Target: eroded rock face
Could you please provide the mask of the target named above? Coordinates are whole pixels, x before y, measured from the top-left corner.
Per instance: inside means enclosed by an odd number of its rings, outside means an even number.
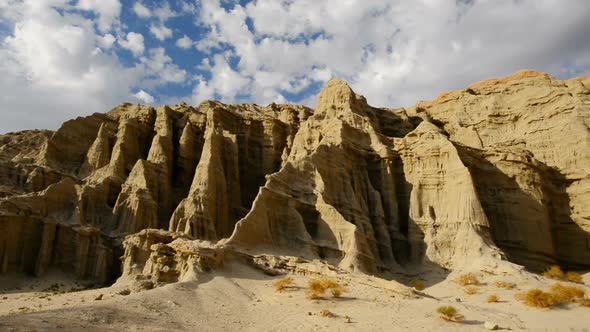
[[[39,274],[52,267],[57,267],[100,282],[111,280],[121,274],[119,257],[123,251],[122,243],[125,236],[148,228],[177,230],[191,237],[216,241],[230,235],[236,222],[246,214],[266,176],[280,168],[299,126],[313,111],[305,107],[273,104],[266,107],[254,105],[225,105],[218,102],[205,102],[196,108],[186,105],[152,107],[124,104],[105,114],[96,114],[66,122],[57,132],[35,131],[8,134],[0,137],[0,227],[5,230],[0,240],[0,260],[2,272],[21,271]]]
[[[145,229],[138,233],[127,237],[124,242],[125,250],[123,265],[123,278],[132,277],[136,280],[149,280],[155,285],[197,279],[199,274],[221,268],[224,261],[224,252],[222,248],[206,241],[192,240],[183,233],[174,233],[152,229]]]
[[[342,81],[332,80],[320,94],[317,111],[298,132],[286,165],[278,172],[270,176],[248,215],[239,222],[234,233],[226,244],[262,250],[277,250],[290,255],[298,254],[308,258],[318,257],[343,268],[373,273],[413,262],[431,262],[451,268],[482,256],[500,257],[501,253],[491,241],[489,222],[480,203],[469,169],[463,164],[455,147],[439,128],[426,120],[402,139],[387,136],[379,131],[380,125],[375,119],[385,118],[387,110],[371,108]],[[279,210],[271,207],[284,206]]]
[[[119,256],[123,253],[123,274],[139,275],[153,283],[182,280],[202,269],[212,268],[223,261],[223,250],[242,251],[252,255],[281,255],[323,260],[342,269],[374,273],[419,266],[435,266],[453,269],[477,260],[504,259],[538,270],[556,262],[568,268],[590,267],[590,93],[587,78],[558,81],[542,73],[524,71],[505,78],[483,81],[406,109],[372,108],[343,81],[331,80],[320,94],[316,111],[296,105],[229,105],[208,101],[196,107],[183,105],[157,107],[124,104],[107,113],[68,121],[56,133],[36,131],[0,135],[0,267],[3,272],[18,270],[39,274],[54,266],[103,283],[121,274]]]
[[[451,140],[457,143],[486,151],[494,151],[503,158],[486,158],[493,164],[501,163],[497,168],[509,177],[515,177],[521,193],[515,204],[528,205],[527,210],[521,210],[519,219],[498,218],[497,223],[527,223],[536,219],[540,229],[550,220],[551,236],[555,245],[553,256],[564,264],[587,266],[590,260],[590,166],[590,93],[587,77],[561,81],[539,72],[522,71],[504,78],[488,80],[476,83],[463,90],[442,94],[434,101],[418,103],[416,107],[407,110],[409,114],[426,114],[434,121],[443,125]],[[546,246],[545,252],[550,252],[548,237],[524,239],[524,233],[532,234],[539,231],[529,227],[517,232],[520,239],[503,240],[506,251],[512,251],[515,255],[526,256],[530,251],[530,241],[536,242],[535,247]],[[536,179],[524,180],[524,173],[531,173],[526,168],[538,169],[537,163],[550,167],[539,171]],[[515,161],[515,165],[508,167],[506,159]],[[544,197],[539,193],[544,190]]]

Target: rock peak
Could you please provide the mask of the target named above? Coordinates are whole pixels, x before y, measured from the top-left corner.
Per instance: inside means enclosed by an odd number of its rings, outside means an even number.
[[[317,114],[323,114],[328,116],[340,114],[351,111],[360,115],[364,115],[364,106],[366,106],[366,102],[365,98],[355,93],[346,81],[333,78],[325,86],[320,93],[317,106]]]

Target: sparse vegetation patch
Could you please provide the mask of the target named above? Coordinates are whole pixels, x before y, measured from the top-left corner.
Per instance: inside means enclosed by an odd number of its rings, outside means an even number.
[[[555,298],[558,303],[566,303],[580,301],[584,298],[585,292],[584,290],[578,287],[567,286],[557,283],[550,287],[550,292]]]
[[[467,286],[470,285],[475,286],[480,285],[480,282],[476,274],[472,273],[469,273],[461,275],[456,279],[456,282],[463,286]]]
[[[553,265],[547,270],[543,273],[544,276],[551,279],[566,281],[583,284],[583,278],[579,273],[570,271],[565,273],[558,265]]]
[[[323,287],[321,282],[317,280],[309,280],[308,283],[308,288],[307,295],[308,299],[310,299],[314,300],[321,299],[325,293],[326,289]]]
[[[327,317],[332,318],[337,317],[337,315],[333,313],[329,310],[328,309],[324,309],[320,311],[320,315],[323,317]]]
[[[442,306],[438,308],[437,307],[437,311],[440,315],[440,319],[441,318],[448,321],[456,322],[460,322],[464,321],[464,316],[460,314],[456,308],[452,306]]]
[[[516,287],[516,284],[514,283],[502,281],[496,281],[495,283],[494,281],[494,286],[498,288],[508,289],[512,289]]]
[[[411,282],[411,286],[415,289],[419,291],[421,291],[425,289],[425,285],[424,284],[421,280],[417,279],[413,279]]]
[[[583,280],[582,276],[578,273],[574,272],[567,272],[566,275],[566,280],[570,282],[578,283],[583,284]]]
[[[339,282],[331,279],[323,279],[321,280],[309,280],[308,285],[307,297],[314,300],[321,299],[328,289],[330,291],[331,295],[336,298],[343,296],[341,295],[347,291]]]
[[[558,283],[551,286],[548,292],[543,291],[539,289],[532,289],[524,293],[520,293],[516,294],[516,298],[522,301],[529,306],[541,308],[551,308],[556,305],[568,303],[578,303],[584,306],[585,301],[589,301],[583,297],[586,295],[584,290],[578,287],[572,286],[566,286]]]
[[[486,300],[487,303],[497,303],[499,300],[498,296],[494,294],[490,295],[489,295]]]
[[[278,280],[273,283],[273,285],[275,289],[277,292],[281,292],[288,288],[290,288],[294,287],[294,279],[291,277],[285,277],[283,278]]]

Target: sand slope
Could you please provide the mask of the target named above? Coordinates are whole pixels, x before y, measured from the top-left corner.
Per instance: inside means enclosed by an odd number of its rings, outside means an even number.
[[[569,305],[549,310],[530,308],[514,299],[515,292],[534,287],[545,288],[554,282],[542,278],[494,275],[482,273],[480,278],[484,283],[477,295],[466,295],[460,286],[449,280],[430,286],[415,298],[407,298],[386,288],[382,288],[368,276],[346,274],[341,277],[349,292],[339,299],[328,297],[324,300],[314,301],[306,299],[304,289],[309,278],[302,276],[293,276],[299,288],[277,293],[271,285],[277,277],[272,277],[238,263],[233,263],[220,271],[202,275],[198,281],[170,284],[162,287],[125,296],[117,294],[125,285],[46,296],[41,295],[52,293],[37,291],[55,282],[67,284],[71,282],[54,275],[43,280],[33,289],[10,290],[10,280],[18,276],[2,277],[2,299],[0,303],[0,331],[49,331],[58,329],[100,331],[342,331],[442,330],[481,331],[485,321],[495,322],[503,329],[517,330],[580,331],[588,328],[588,322],[584,317],[590,316],[590,308]],[[436,312],[436,307],[449,304],[455,306],[467,318],[463,324],[452,323],[441,320]],[[492,285],[495,280],[516,282],[518,286],[513,290],[500,290]],[[484,302],[488,295],[493,293],[499,296],[501,302],[491,304]],[[322,317],[319,312],[325,308],[337,317]],[[100,294],[104,294],[102,300],[94,300]],[[19,308],[31,308],[29,312]],[[584,287],[589,294],[590,288]]]

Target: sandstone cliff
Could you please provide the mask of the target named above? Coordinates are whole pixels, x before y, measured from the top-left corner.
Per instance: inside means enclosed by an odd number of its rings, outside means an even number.
[[[559,81],[539,72],[523,71],[505,78],[483,81],[406,109],[373,108],[343,81],[331,80],[320,94],[316,110],[294,105],[227,105],[209,100],[195,107],[184,104],[158,107],[124,104],[107,113],[67,121],[57,132],[33,131],[0,135],[0,272],[19,270],[39,275],[53,266],[104,283],[121,275],[119,256],[123,255],[125,274],[156,275],[154,281],[177,280],[207,266],[221,264],[224,249],[256,255],[272,254],[322,260],[346,270],[376,273],[431,266],[452,269],[480,260],[507,260],[537,270],[555,262],[569,268],[590,267],[590,84],[588,78]],[[219,242],[216,246],[199,240]]]

